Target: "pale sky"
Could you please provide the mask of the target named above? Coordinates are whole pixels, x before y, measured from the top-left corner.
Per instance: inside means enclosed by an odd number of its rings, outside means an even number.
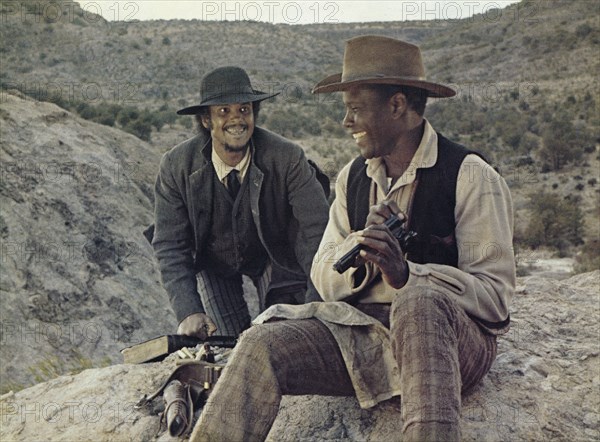
[[[121,21],[167,19],[191,19],[228,21],[250,20],[277,23],[300,24],[387,21],[428,20],[436,19],[447,20],[468,18],[475,14],[484,14],[484,18],[494,21],[499,19],[499,14],[518,14],[515,7],[519,0],[459,0],[435,0],[333,1],[291,1],[283,0],[245,1],[145,0],[129,1],[101,0],[99,1],[81,1],[80,6],[86,11],[99,14],[109,21]],[[507,7],[507,11],[500,12],[496,10]]]

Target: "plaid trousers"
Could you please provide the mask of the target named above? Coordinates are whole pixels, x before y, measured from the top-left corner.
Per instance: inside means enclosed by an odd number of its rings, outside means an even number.
[[[191,442],[264,441],[276,417],[282,395],[317,394],[335,396],[350,396],[354,394],[351,379],[335,339],[326,326],[316,319],[277,321],[252,327],[243,334],[204,409],[192,433]],[[461,392],[467,391],[479,382],[488,371],[496,355],[496,338],[482,331],[453,300],[443,293],[427,287],[417,287],[414,291],[396,298],[391,305],[377,307],[372,305],[367,308],[374,316],[389,320],[393,350],[401,373],[402,395],[403,441],[460,441],[460,418]]]

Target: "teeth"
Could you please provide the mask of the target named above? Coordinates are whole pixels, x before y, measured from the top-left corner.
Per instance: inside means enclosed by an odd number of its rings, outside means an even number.
[[[355,140],[359,139],[365,136],[367,132],[363,131],[362,132],[358,132],[353,134],[352,135]]]
[[[246,131],[246,127],[239,126],[235,126],[233,127],[229,127],[225,130],[229,133],[233,135],[240,135],[242,134]]]

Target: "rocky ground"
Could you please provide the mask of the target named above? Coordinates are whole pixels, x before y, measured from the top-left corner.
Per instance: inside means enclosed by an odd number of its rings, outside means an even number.
[[[464,441],[597,441],[600,437],[600,343],[600,270],[563,280],[532,276],[520,278],[512,312],[513,324],[510,332],[499,340],[499,355],[489,374],[478,388],[463,399],[462,420]],[[173,367],[172,361],[145,365],[116,365],[101,369],[91,369],[74,376],[63,376],[21,391],[4,395],[1,400],[2,422],[0,437],[2,441],[37,441],[42,434],[47,441],[169,441],[165,435],[157,437],[159,407],[137,410],[132,407],[142,394],[150,392],[159,385]],[[284,397],[280,414],[269,437],[270,441],[401,441],[398,402],[390,401],[370,410],[361,410],[353,398],[311,397]]]

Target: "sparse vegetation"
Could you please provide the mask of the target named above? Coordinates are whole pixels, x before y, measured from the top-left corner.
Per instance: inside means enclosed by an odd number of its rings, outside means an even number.
[[[429,78],[449,83],[459,91],[455,99],[430,102],[426,115],[438,131],[470,148],[478,150],[505,175],[517,200],[526,192],[547,192],[556,196],[562,204],[575,204],[565,198],[570,192],[579,197],[580,215],[586,221],[597,202],[598,178],[591,173],[599,158],[596,151],[600,132],[600,118],[596,80],[590,73],[600,70],[597,54],[600,40],[597,18],[587,2],[535,3],[535,10],[525,1],[503,12],[478,15],[469,20],[414,22],[409,24],[385,23],[285,26],[254,22],[203,22],[200,28],[196,22],[118,22],[107,27],[102,20],[95,21],[76,7],[73,17],[86,23],[64,20],[50,23],[41,16],[39,4],[23,2],[27,23],[8,13],[0,31],[0,53],[4,60],[1,75],[3,86],[19,88],[37,99],[45,99],[34,88],[45,83],[62,85],[64,93],[52,98],[55,103],[92,121],[119,128],[147,140],[167,125],[180,125],[193,132],[193,119],[176,116],[175,110],[197,101],[197,86],[203,73],[219,65],[237,64],[247,69],[257,90],[284,91],[276,99],[267,101],[261,111],[261,125],[302,142],[333,176],[355,153],[341,124],[343,108],[339,94],[328,97],[310,95],[310,88],[325,75],[339,71],[344,39],[361,34],[387,35],[418,43],[423,49]],[[91,83],[103,85],[103,100],[89,101],[69,89],[76,78],[76,87]],[[135,93],[124,97],[113,92],[123,79],[136,86]],[[535,243],[564,250],[541,232]],[[72,41],[74,28],[82,44],[65,46],[64,41]],[[528,180],[510,178],[518,171],[523,171]],[[577,250],[577,241],[566,240],[569,249]],[[586,240],[591,233],[582,229],[578,237]],[[214,45],[213,35],[222,35],[219,45]],[[529,213],[529,205],[518,208]],[[578,173],[582,180],[569,179]]]
[[[600,268],[600,240],[596,239],[591,239],[584,244],[580,251],[576,256],[575,273],[580,273],[592,271]]]
[[[41,383],[67,373],[72,374],[77,374],[84,370],[96,367],[104,367],[109,366],[112,362],[107,356],[102,360],[100,364],[94,364],[92,360],[84,356],[76,350],[73,350],[73,357],[67,362],[63,359],[56,357],[48,357],[39,362],[32,365],[28,369],[37,383]]]
[[[165,105],[161,106],[158,110],[140,109],[134,106],[123,106],[118,104],[107,102],[102,102],[95,105],[85,101],[78,101],[64,100],[61,95],[53,98],[54,103],[74,113],[85,119],[109,126],[117,127],[136,136],[145,141],[150,141],[151,135],[153,128],[159,132],[165,124],[172,124],[177,120],[177,116],[174,110],[170,109]],[[29,91],[25,89],[21,91],[27,95]]]
[[[578,246],[583,244],[583,215],[578,197],[563,198],[553,193],[540,192],[530,195],[529,205],[531,212],[530,220],[525,233],[525,241],[527,245],[535,249],[544,246],[556,249],[559,253],[564,254],[570,246]]]

